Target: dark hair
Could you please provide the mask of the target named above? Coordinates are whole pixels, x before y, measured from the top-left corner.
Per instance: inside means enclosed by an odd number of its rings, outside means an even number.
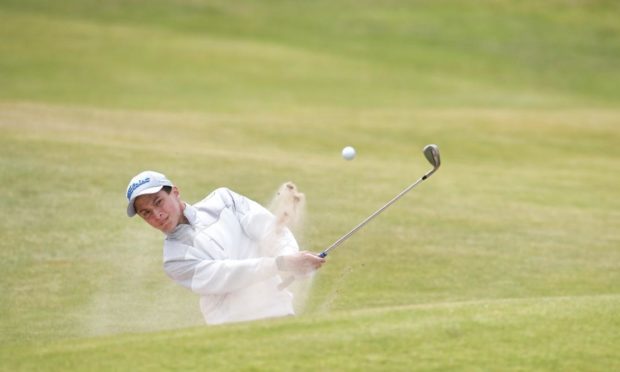
[[[164,191],[168,194],[170,194],[170,193],[172,189],[172,187],[170,186],[163,186],[162,189]]]

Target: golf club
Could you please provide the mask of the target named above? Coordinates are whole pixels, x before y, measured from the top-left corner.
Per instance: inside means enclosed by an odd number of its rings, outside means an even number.
[[[434,144],[428,144],[423,149],[423,153],[428,162],[434,167],[412,184],[406,188],[384,205],[361,222],[351,230],[337,240],[331,245],[319,254],[319,257],[325,258],[331,250],[337,247],[365,225],[411,190],[420,183],[430,177],[441,165],[440,154],[438,146]],[[282,282],[279,286],[281,290],[289,286],[294,279],[294,276],[290,276]]]

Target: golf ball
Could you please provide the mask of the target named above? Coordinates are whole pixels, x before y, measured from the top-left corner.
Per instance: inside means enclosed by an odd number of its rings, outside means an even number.
[[[350,146],[347,146],[343,148],[342,153],[342,157],[346,160],[353,160],[356,154],[356,152],[354,148]]]

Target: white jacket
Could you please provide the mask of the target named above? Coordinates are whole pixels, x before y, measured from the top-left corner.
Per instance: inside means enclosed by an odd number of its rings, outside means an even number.
[[[274,257],[260,257],[259,243],[269,232],[275,222],[273,214],[257,203],[226,188],[218,188],[203,200],[193,205],[185,204],[184,213],[190,223],[180,225],[165,238],[163,255],[164,269],[168,276],[181,285],[200,295],[200,306],[206,322],[210,324],[244,321],[281,316],[294,315],[292,295],[289,291],[277,289],[278,285],[281,281]],[[286,229],[278,241],[280,254],[293,253],[300,249],[291,231]]]

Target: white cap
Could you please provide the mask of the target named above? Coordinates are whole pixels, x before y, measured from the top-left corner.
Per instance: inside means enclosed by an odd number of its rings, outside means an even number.
[[[127,209],[127,214],[130,218],[136,214],[134,206],[134,202],[137,197],[143,195],[157,193],[165,186],[173,186],[172,182],[166,178],[166,176],[160,173],[153,171],[144,171],[132,178],[127,187],[126,197],[128,202]]]

